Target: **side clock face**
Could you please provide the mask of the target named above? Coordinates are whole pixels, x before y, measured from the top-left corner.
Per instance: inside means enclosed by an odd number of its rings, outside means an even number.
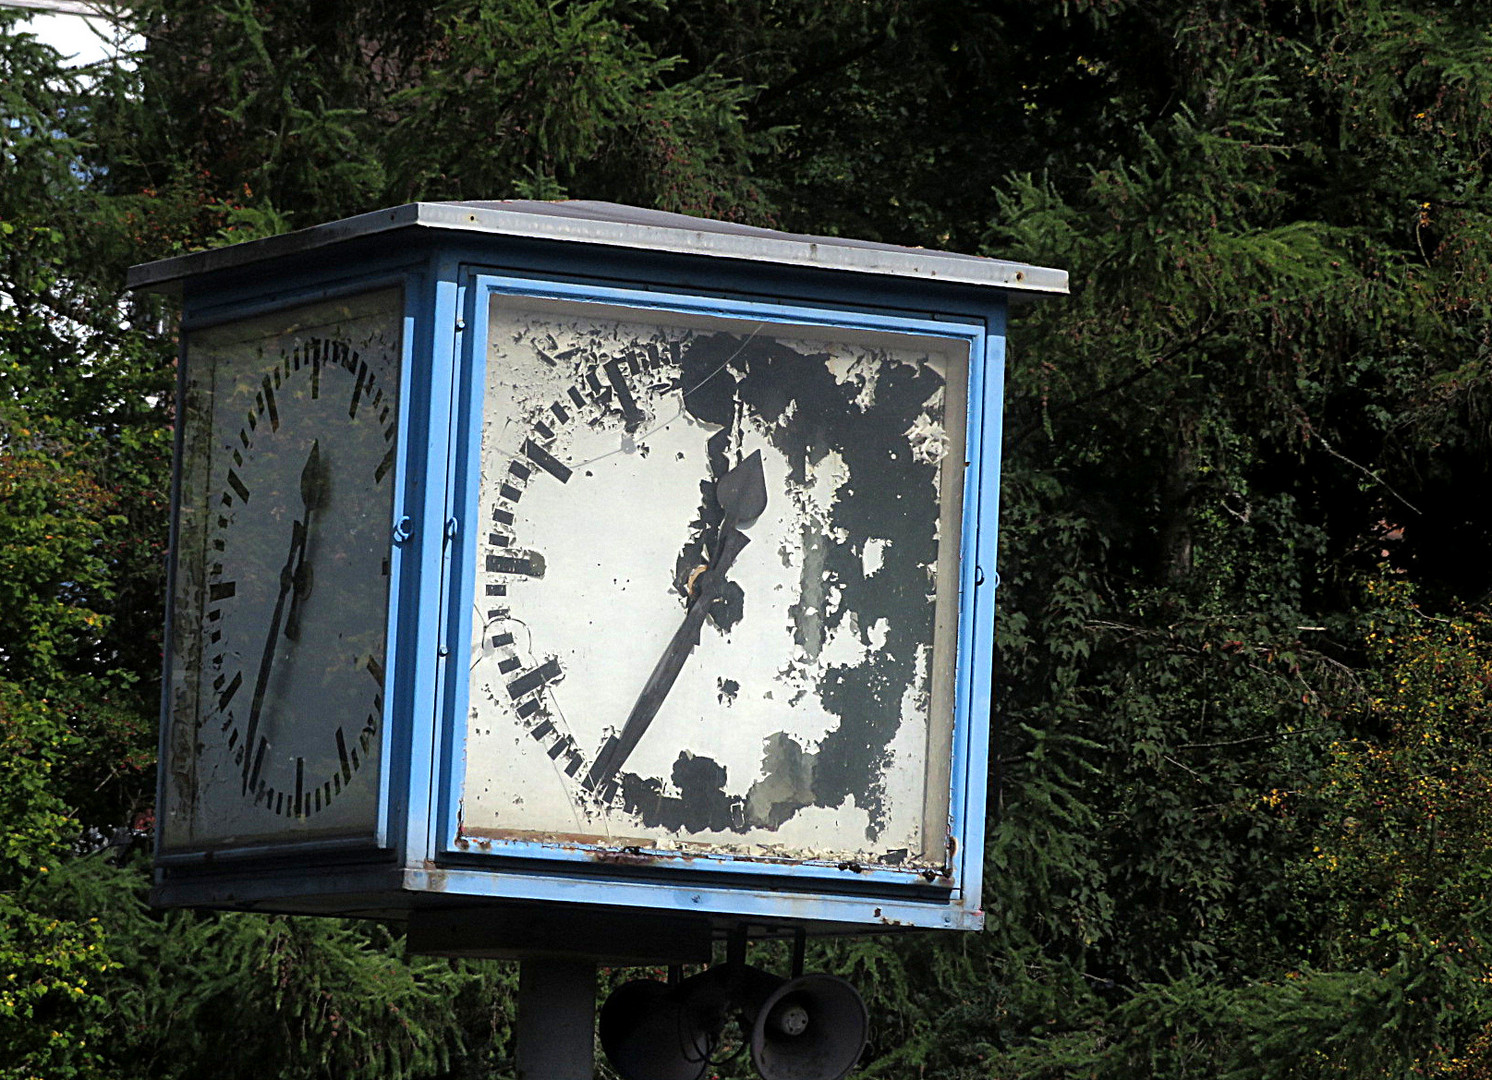
[[[173,633],[176,707],[168,756],[167,845],[216,845],[371,834],[375,824],[381,733],[400,359],[401,293],[386,292],[295,309],[193,333],[187,342],[188,391]]]
[[[527,839],[702,851],[729,856],[848,860],[914,869],[942,865],[947,825],[969,352],[966,339],[768,322],[495,294],[489,307],[480,486],[482,537],[477,559],[460,841]]]

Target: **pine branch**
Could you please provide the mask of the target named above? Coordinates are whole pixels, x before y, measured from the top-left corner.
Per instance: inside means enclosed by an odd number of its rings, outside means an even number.
[[[1307,422],[1306,429],[1307,434],[1317,439],[1329,454],[1361,472],[1379,485],[1412,512],[1419,516],[1422,512],[1416,506],[1400,494],[1377,473],[1338,451],[1313,427]]]
[[[1187,338],[1178,342],[1118,380],[1044,411],[1045,420],[1104,399],[1127,389],[1166,365],[1187,351],[1198,346],[1216,331],[1217,325],[1213,313],[1209,312],[1202,325]],[[1044,419],[1038,418],[1027,423],[1016,435],[1014,445],[1019,445],[1044,426]]]

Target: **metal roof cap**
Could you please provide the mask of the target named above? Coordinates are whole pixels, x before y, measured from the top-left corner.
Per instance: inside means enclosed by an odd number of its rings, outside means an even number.
[[[199,274],[238,268],[363,237],[410,228],[615,247],[999,289],[1018,294],[1067,294],[1069,274],[1062,270],[976,256],[835,237],[805,235],[599,201],[575,200],[555,202],[512,200],[406,204],[255,241],[139,264],[129,269],[128,287],[154,291]]]

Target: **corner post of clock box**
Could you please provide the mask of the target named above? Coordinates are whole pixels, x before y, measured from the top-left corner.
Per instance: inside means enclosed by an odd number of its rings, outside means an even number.
[[[594,1080],[594,1052],[596,969],[595,961],[561,957],[531,957],[520,960],[517,1023],[516,1070],[519,1080]]]

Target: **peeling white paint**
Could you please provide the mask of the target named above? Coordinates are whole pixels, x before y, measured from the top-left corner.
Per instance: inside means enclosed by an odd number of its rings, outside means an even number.
[[[795,431],[838,430],[860,413],[873,415],[885,385],[924,386],[921,415],[911,432],[867,428],[867,437],[893,440],[884,461],[937,465],[926,447],[948,436],[939,420],[944,396],[938,381],[907,382],[929,368],[926,338],[906,348],[836,345],[821,332],[727,320],[628,312],[591,305],[499,298],[492,307],[481,468],[481,514],[492,535],[479,551],[464,808],[468,830],[644,836],[650,846],[725,853],[870,861],[901,847],[921,859],[929,717],[924,656],[892,700],[865,699],[896,716],[891,743],[852,771],[855,788],[835,794],[839,728],[859,716],[837,697],[841,683],[864,695],[872,668],[891,662],[905,666],[913,649],[890,648],[896,635],[933,636],[934,604],[893,609],[913,622],[899,626],[883,612],[867,619],[848,598],[902,554],[885,531],[858,540],[849,525],[882,513],[904,530],[903,510],[878,489],[912,473],[858,476],[845,450],[815,441],[808,452],[788,452]],[[630,812],[621,795],[601,799],[581,782],[609,739],[619,732],[688,608],[678,586],[699,571],[684,564],[689,545],[706,539],[699,565],[712,558],[713,527],[700,516],[720,513],[710,498],[710,438],[724,439],[729,464],[759,451],[768,493],[766,512],[742,529],[750,540],[726,575],[743,596],[740,618],[725,631],[709,620],[650,725],[625,760],[623,771],[685,808],[705,806],[677,786],[681,761],[724,772],[713,811],[727,816],[702,827],[644,823],[651,811]],[[748,348],[754,365],[783,354],[827,373],[844,394],[834,414],[811,413],[798,397],[769,417],[758,413],[748,369],[731,366]],[[699,399],[736,385],[735,403],[719,422],[701,421]],[[679,358],[694,349],[721,359],[686,387]],[[540,690],[516,697],[512,681],[531,671],[550,672]],[[533,442],[566,472],[562,483],[524,450]],[[932,554],[901,572],[931,574],[941,558]],[[966,371],[957,358],[939,357],[937,370]],[[930,514],[923,541],[931,554],[936,520]],[[650,370],[632,370],[632,359],[647,354]],[[632,404],[613,388],[620,377]],[[936,467],[923,483],[940,484]]]
[[[912,451],[918,460],[930,464],[937,464],[945,457],[949,450],[947,433],[941,423],[924,411],[905,433],[911,443]]]

